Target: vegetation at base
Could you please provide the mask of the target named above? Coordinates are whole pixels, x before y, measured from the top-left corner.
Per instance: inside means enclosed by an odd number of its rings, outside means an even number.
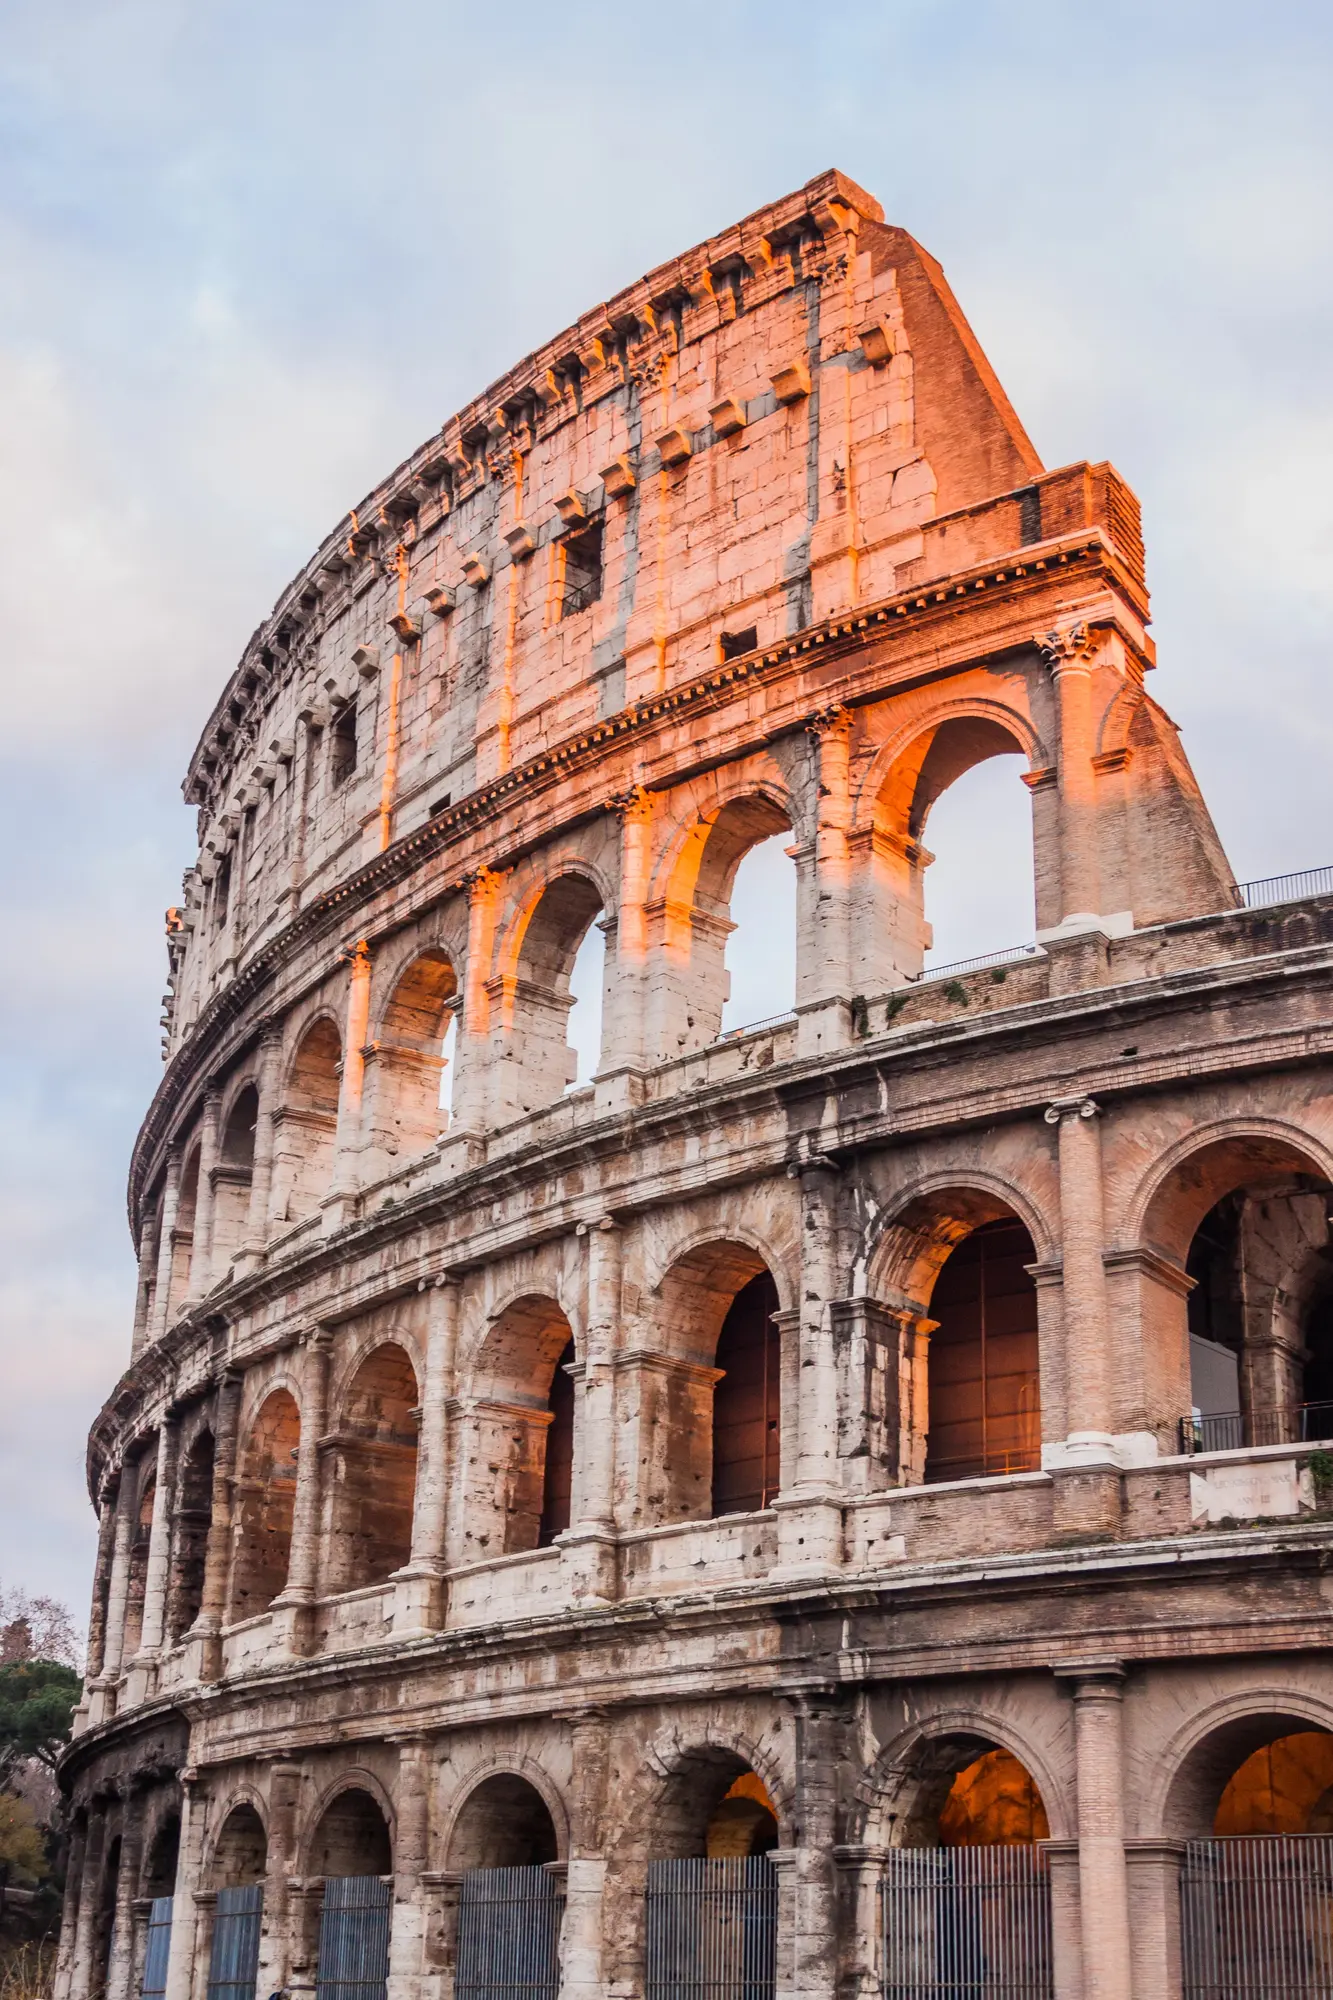
[[[70,1667],[58,1661],[31,1659],[0,1666],[0,1786],[8,1785],[17,1771],[32,1759],[51,1771],[68,1740],[72,1715],[80,1694],[80,1676]]]

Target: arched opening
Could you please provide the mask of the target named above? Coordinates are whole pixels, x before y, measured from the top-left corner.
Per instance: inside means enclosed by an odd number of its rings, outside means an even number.
[[[170,1248],[170,1278],[167,1323],[171,1323],[175,1310],[192,1290],[192,1269],[200,1170],[200,1149],[196,1143],[187,1157],[182,1170]]]
[[[705,1828],[704,1851],[707,1858],[733,1858],[770,1853],[778,1847],[779,1837],[776,1811],[763,1781],[753,1771],[745,1770],[734,1780],[712,1811]]]
[[[761,838],[744,853],[736,867],[727,899],[727,920],[732,927],[724,946],[724,998],[719,1026],[722,1034],[745,1032],[746,1027],[794,1011],[797,994],[797,881],[795,864],[788,850],[793,835],[785,823],[782,830]]]
[[[714,1389],[712,1451],[712,1512],[714,1516],[764,1510],[776,1496],[780,1481],[780,1338],[775,1318],[780,1301],[770,1272],[763,1270],[741,1287],[729,1307],[716,1343],[715,1365],[722,1374]]]
[[[274,1155],[274,1214],[278,1220],[298,1220],[313,1213],[328,1190],[333,1173],[342,1057],[340,1036],[334,1023],[325,1016],[313,1023],[300,1042],[289,1075],[284,1102],[275,1120]]]
[[[168,1599],[167,1630],[172,1645],[180,1641],[198,1617],[202,1602],[208,1532],[211,1524],[215,1442],[211,1429],[201,1429],[183,1456],[179,1475]]]
[[[576,952],[569,976],[570,1012],[568,1022],[568,1041],[574,1057],[574,1071],[567,1088],[580,1088],[592,1082],[600,1065],[605,992],[607,977],[606,934],[600,921],[594,921],[587,928]]]
[[[359,1366],[344,1396],[337,1432],[338,1454],[334,1483],[328,1583],[332,1590],[351,1590],[384,1582],[410,1558],[418,1447],[418,1387],[412,1364],[401,1346],[390,1343],[375,1349]]]
[[[796,883],[794,865],[784,850],[793,837],[786,813],[767,795],[756,793],[732,800],[693,826],[675,854],[661,889],[662,946],[646,1027],[648,1052],[654,1060],[667,1060],[710,1044],[722,1033],[725,1013],[728,1032],[791,1010],[795,995]]]
[[[575,1419],[573,1384],[567,1370],[573,1358],[573,1334],[566,1316],[552,1299],[534,1294],[512,1302],[495,1321],[482,1344],[473,1373],[473,1405],[469,1428],[464,1528],[465,1560],[483,1560],[535,1550],[569,1524]]]
[[[1024,1765],[1009,1750],[998,1748],[985,1751],[955,1775],[937,1821],[941,1847],[983,1846],[1029,1846],[1050,1837],[1048,1820],[1038,1787]]]
[[[878,839],[869,863],[875,875],[873,900],[893,962],[883,971],[915,979],[930,953],[936,965],[1026,942],[1035,928],[1032,814],[1035,804],[1010,760],[1025,755],[1023,744],[1007,726],[989,717],[957,716],[926,730],[897,758],[880,788],[873,815]],[[925,845],[927,822],[940,861]],[[926,874],[936,864],[927,891]]]
[[[324,1811],[311,1843],[308,1872],[312,1875],[343,1878],[390,1875],[392,1871],[392,1840],[387,1820],[376,1799],[363,1788],[353,1787],[339,1793]]]
[[[212,1274],[222,1276],[246,1238],[259,1106],[258,1093],[255,1084],[246,1084],[237,1095],[231,1107],[220,1139],[218,1158],[212,1174],[214,1190],[211,1261]]]
[[[1214,1816],[1213,1831],[1218,1836],[1333,1834],[1333,1732],[1305,1730],[1278,1737],[1250,1753],[1228,1779]]]
[[[1144,1236],[1187,1274],[1188,1286],[1159,1287],[1144,1298],[1157,1350],[1179,1357],[1176,1394],[1189,1406],[1189,1420],[1183,1427],[1185,1449],[1212,1450],[1333,1439],[1333,1186],[1294,1145],[1262,1135],[1230,1138],[1205,1145],[1179,1165],[1156,1192],[1145,1219]]]
[[[483,1780],[469,1795],[457,1817],[450,1837],[447,1866],[451,1870],[493,1869],[517,1867],[542,1867],[558,1860],[557,1834],[550,1810],[540,1793],[529,1781],[514,1773],[499,1772]]]
[[[502,1102],[507,1116],[520,1117],[555,1101],[579,1076],[580,1057],[571,1037],[570,1013],[578,1000],[570,985],[581,947],[602,911],[602,899],[595,885],[584,875],[569,874],[557,878],[542,892],[526,921],[516,955],[511,1019],[505,1045]],[[590,970],[586,962],[581,968],[581,976]]]
[[[94,1996],[105,1994],[116,1937],[116,1921],[120,1872],[122,1864],[122,1838],[118,1832],[107,1844],[97,1901],[89,1992]]]
[[[290,1556],[301,1418],[294,1397],[285,1389],[277,1389],[264,1401],[253,1423],[241,1459],[241,1474],[237,1488],[237,1528],[232,1579],[230,1618],[235,1622],[264,1612],[285,1587]]]
[[[546,1433],[542,1509],[537,1546],[549,1546],[570,1526],[574,1448],[575,1393],[571,1370],[575,1364],[575,1346],[570,1339],[558,1359],[553,1373],[548,1401],[552,1421]]]
[[[930,1295],[929,1312],[936,1325],[930,1337],[928,1372],[928,1423],[924,1473],[927,1483],[1033,1471],[1040,1466],[1041,1436],[1037,1293],[1028,1268],[1037,1257],[1027,1228],[1012,1215],[976,1226],[946,1257]]]
[[[776,1975],[777,1874],[769,1857],[779,1844],[778,1815],[763,1781],[738,1755],[709,1747],[687,1754],[665,1785],[652,1818],[652,1855],[647,1868],[646,1956],[656,1990],[693,1991],[707,1985],[713,1992],[744,1994],[748,2000],[763,2000],[774,1992]]]
[[[648,1305],[656,1336],[652,1353],[638,1371],[636,1408],[640,1470],[639,1515],[645,1525],[753,1511],[768,1505],[781,1482],[781,1337],[774,1317],[780,1304],[775,1282],[759,1254],[748,1245],[724,1241],[697,1247],[672,1265]]]
[[[140,1490],[130,1551],[123,1643],[123,1659],[129,1661],[138,1650],[141,1642],[151,1534],[156,1502],[156,1471],[150,1466],[145,1474]]]
[[[179,1812],[169,1812],[162,1821],[152,1839],[145,1860],[141,1889],[143,1895],[150,1898],[165,1898],[173,1895],[176,1881],[180,1847],[181,1825]]]
[[[446,952],[433,947],[416,957],[398,980],[383,1017],[373,1057],[371,1122],[377,1147],[382,1149],[386,1164],[402,1163],[430,1150],[447,1128],[448,1118],[441,1112],[449,1091],[444,1048],[453,1022],[458,984],[454,967]]]
[[[236,1805],[227,1816],[214,1849],[210,1874],[211,1886],[218,1889],[236,1887],[262,1882],[267,1866],[267,1838],[262,1819],[254,1805],[247,1801]]]

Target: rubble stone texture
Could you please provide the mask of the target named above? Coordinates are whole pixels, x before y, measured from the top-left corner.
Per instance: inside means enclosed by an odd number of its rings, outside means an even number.
[[[644,1880],[653,1857],[777,1847],[779,1994],[825,2000],[878,1992],[875,1886],[889,1848],[985,1834],[985,1798],[1051,1839],[1057,1993],[1106,2000],[1180,1992],[1179,1855],[1258,1747],[1333,1727],[1324,1468],[1280,1413],[1308,1396],[1329,1289],[1333,898],[1245,907],[1170,719],[1145,690],[1154,659],[1136,498],[1109,464],[1044,469],[933,259],[846,177],[829,172],[629,287],[499,379],[342,521],[258,629],[207,724],[186,778],[200,849],[169,923],[164,1077],[133,1154],[129,1209],[141,1270],[131,1361],[91,1431],[87,1472],[101,1527],[86,1694],[64,1776],[75,1820],[60,2000],[130,2000],[142,1977],[149,1897],[175,1894],[167,2000],[204,1999],[218,1890],[264,1883],[258,1993],[312,1987],[325,1877],[390,1874],[392,2000],[451,2000],[461,1870],[546,1864],[564,1880],[566,2000],[644,1992]],[[1018,751],[1031,796],[1038,951],[922,981],[930,807],[979,760]],[[780,832],[799,878],[796,1013],[721,1039],[731,886],[745,852]],[[1204,1220],[1218,1214],[1212,1347],[1266,1441],[1182,1456]],[[592,923],[607,939],[601,1059],[592,1085],[571,1091],[569,970]]]

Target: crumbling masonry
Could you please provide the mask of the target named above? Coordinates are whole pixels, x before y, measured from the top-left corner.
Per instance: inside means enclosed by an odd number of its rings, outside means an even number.
[[[1168,716],[1154,703],[1138,503],[1109,464],[1044,470],[933,260],[857,186],[829,172],[628,288],[497,381],[341,522],[254,636],[206,727],[185,782],[201,841],[170,931],[165,1073],[133,1154],[129,1210],[141,1271],[131,1361],[92,1430],[87,1469],[101,1528],[86,1693],[64,1772],[74,1823],[60,2000],[224,2000],[337,1987],[336,1940],[398,2000],[492,1992],[465,1964],[480,1875],[563,1915],[515,1990],[599,2000],[675,1991],[652,1957],[651,1896],[694,1856],[771,1870],[774,1952],[748,1994],[871,2000],[889,1979],[879,1900],[906,1850],[1036,1842],[1050,1906],[1049,1989],[1067,2000],[1156,2000],[1181,1991],[1180,1874],[1187,1841],[1240,1825],[1233,1778],[1258,1749],[1333,1730],[1324,1426],[1330,1374],[1333,898],[1242,899]],[[1038,948],[1004,963],[922,979],[930,807],[973,764],[1017,750],[1031,797]],[[780,831],[799,879],[796,1012],[723,1039],[730,887],[748,849]],[[593,1083],[570,1091],[569,969],[592,923],[606,934],[602,1053]],[[1276,1831],[1321,1831],[1313,1794]]]

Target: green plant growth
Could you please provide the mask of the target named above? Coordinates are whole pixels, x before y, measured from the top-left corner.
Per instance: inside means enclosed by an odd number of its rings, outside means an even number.
[[[1320,1449],[1311,1453],[1307,1462],[1315,1492],[1316,1505],[1323,1508],[1333,1503],[1333,1453]]]
[[[944,989],[945,998],[957,1005],[966,1006],[970,1004],[969,996],[961,981],[955,979],[949,982]]]
[[[80,1675],[62,1662],[33,1659],[0,1666],[0,1785],[6,1784],[14,1772],[31,1759],[53,1771],[60,1752],[68,1741],[73,1711],[80,1695]]]

